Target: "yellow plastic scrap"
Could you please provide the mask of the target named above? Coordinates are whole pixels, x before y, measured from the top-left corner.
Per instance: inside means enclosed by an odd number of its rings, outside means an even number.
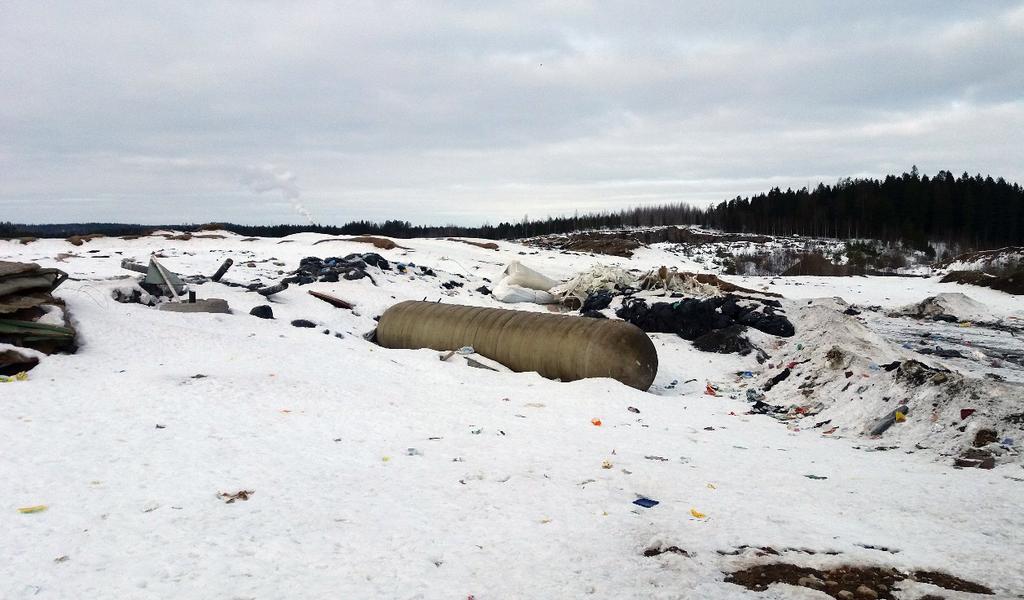
[[[716,486],[714,484],[710,483],[708,483],[707,486],[708,489],[712,489],[712,490],[716,489]]]
[[[694,508],[691,508],[690,513],[694,518],[698,519],[702,519],[706,518],[706,514],[702,513],[698,511]]]
[[[45,511],[49,507],[46,505],[37,505],[34,506],[18,508],[18,512],[24,514],[28,514],[37,513]]]
[[[900,423],[905,422],[906,420],[906,416],[903,412],[897,411],[895,413],[895,422]]]
[[[22,371],[13,376],[14,377],[0,375],[0,383],[8,383],[18,381],[28,381],[28,376],[27,372]]]

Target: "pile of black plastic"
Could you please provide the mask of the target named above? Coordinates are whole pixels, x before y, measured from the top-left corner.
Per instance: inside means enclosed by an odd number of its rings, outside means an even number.
[[[745,298],[729,295],[703,299],[685,298],[675,302],[657,302],[650,305],[642,298],[627,298],[616,312],[617,316],[649,332],[674,333],[685,339],[690,340],[701,350],[723,353],[748,354],[755,347],[742,335],[748,326],[772,335],[787,337],[795,335],[793,324],[783,315],[777,313],[773,310],[782,306],[777,301]],[[749,301],[743,305],[738,304],[740,300]]]
[[[378,254],[374,253],[361,254],[355,253],[342,257],[330,257],[326,258],[308,257],[301,259],[299,267],[293,274],[283,280],[284,283],[303,285],[312,283],[316,281],[325,282],[336,282],[341,279],[350,280],[357,280],[368,276],[372,282],[372,277],[367,271],[368,266],[376,267],[383,271],[391,270],[390,263]]]

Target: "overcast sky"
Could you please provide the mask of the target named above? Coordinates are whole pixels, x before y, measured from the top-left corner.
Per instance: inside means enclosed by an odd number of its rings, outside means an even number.
[[[51,222],[93,220],[154,223],[221,221],[338,223],[359,218],[474,224],[672,201],[709,202],[767,189],[909,170],[982,172],[1024,182],[1024,3],[951,1],[815,2],[491,2],[286,2],[55,2],[8,0],[0,3],[0,220]]]

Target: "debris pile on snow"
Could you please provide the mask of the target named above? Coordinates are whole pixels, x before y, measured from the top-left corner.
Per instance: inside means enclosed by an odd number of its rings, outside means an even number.
[[[754,403],[753,412],[765,413],[788,422],[793,429],[820,429],[825,434],[877,437],[889,443],[934,450],[952,457],[973,446],[978,430],[993,430],[1001,443],[986,444],[983,450],[996,460],[1017,460],[1019,456],[1016,445],[1022,438],[1024,427],[1008,418],[1021,411],[1017,387],[982,379],[967,378],[957,372],[909,358],[909,353],[883,339],[853,317],[837,310],[834,299],[802,306],[790,311],[798,334],[771,357],[770,368],[753,382],[756,387],[747,390],[747,399]],[[962,302],[943,305],[959,308],[969,306]]]
[[[0,261],[0,373],[4,376],[18,375],[38,364],[40,352],[45,354],[73,350],[75,346],[75,330],[70,327],[63,302],[53,297],[51,292],[67,279],[67,274],[57,269],[43,269],[38,264]],[[31,350],[19,350],[14,347]]]
[[[155,256],[151,256],[147,266],[128,259],[122,260],[121,267],[127,270],[144,273],[145,277],[140,281],[134,281],[113,287],[111,295],[115,301],[122,303],[136,303],[156,307],[160,310],[181,313],[214,313],[229,314],[230,309],[226,300],[218,298],[209,298],[197,300],[195,292],[184,283],[179,275],[171,271],[158,261]],[[199,275],[188,278],[191,283],[199,284],[209,281],[219,282],[233,263],[233,259],[226,259],[211,278]]]
[[[549,290],[556,300],[573,308],[580,307],[590,295],[600,292],[612,292],[630,287],[635,282],[635,277],[626,271],[618,267],[603,265],[596,265],[591,268],[581,272],[564,283],[554,286]]]
[[[368,267],[372,266],[384,271],[391,270],[390,262],[376,253],[355,253],[342,257],[328,257],[323,259],[316,257],[304,257],[300,262],[299,268],[283,280],[284,283],[302,285],[310,284],[316,281],[325,282],[337,282],[341,279],[350,280],[356,280],[368,277],[373,281],[372,277],[367,271]]]
[[[685,339],[693,341],[698,349],[722,353],[736,352],[745,355],[755,348],[744,335],[747,326],[771,335],[786,337],[794,335],[793,324],[783,315],[774,311],[781,306],[778,301],[745,299],[732,295],[724,295],[702,299],[684,298],[674,303],[658,302],[648,305],[645,299],[636,297],[627,298],[616,312],[617,316],[649,332],[674,333]]]

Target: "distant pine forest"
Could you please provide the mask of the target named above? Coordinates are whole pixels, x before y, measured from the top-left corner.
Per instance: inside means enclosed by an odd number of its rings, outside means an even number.
[[[355,221],[340,225],[260,225],[216,224],[221,228],[246,236],[280,237],[300,232],[315,232],[333,235],[374,234],[399,238],[455,236],[495,239],[513,239],[585,230],[674,225],[697,225],[729,232],[853,239],[877,239],[926,249],[930,242],[946,242],[977,249],[1021,244],[1024,239],[1024,187],[1004,179],[940,171],[932,177],[920,174],[915,166],[910,172],[878,179],[845,178],[832,185],[820,184],[813,189],[774,189],[749,197],[737,197],[703,210],[682,202],[579,215],[485,225],[479,227],[415,225],[405,220]],[[27,237],[62,237],[88,234],[135,235],[158,229],[195,230],[200,224],[155,225],[98,223],[32,225],[0,222],[0,238]]]

